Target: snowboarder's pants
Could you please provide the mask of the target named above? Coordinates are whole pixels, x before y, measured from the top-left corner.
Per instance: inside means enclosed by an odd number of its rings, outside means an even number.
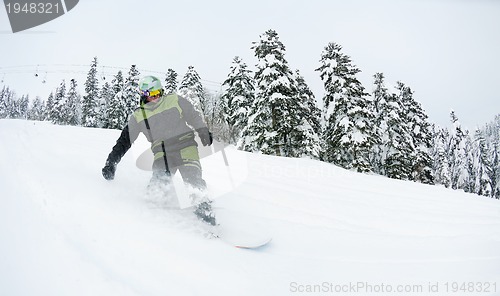
[[[170,152],[159,154],[155,154],[155,159],[153,165],[153,173],[152,182],[154,181],[163,180],[169,182],[170,175],[174,174],[179,171],[185,183],[189,184],[193,187],[202,191],[206,189],[206,183],[202,177],[202,170],[197,146],[189,146],[178,151]]]

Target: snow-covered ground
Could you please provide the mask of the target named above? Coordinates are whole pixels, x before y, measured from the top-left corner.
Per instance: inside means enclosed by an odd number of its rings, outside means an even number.
[[[0,120],[0,295],[322,295],[500,295],[500,202],[438,187],[350,172],[328,164],[306,159],[288,159],[247,153],[228,148],[227,152],[233,180],[242,176],[233,191],[219,194],[217,206],[253,216],[266,225],[273,238],[271,244],[256,250],[237,249],[217,239],[206,239],[189,212],[167,209],[144,195],[151,173],[137,169],[134,153],[128,153],[119,165],[115,181],[103,180],[100,170],[120,131],[58,126],[43,122]],[[225,187],[228,179],[208,176],[216,154],[203,160],[211,188]]]

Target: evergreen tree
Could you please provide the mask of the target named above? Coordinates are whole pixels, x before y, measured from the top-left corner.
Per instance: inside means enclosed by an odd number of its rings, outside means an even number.
[[[321,65],[318,69],[326,91],[323,101],[324,108],[323,139],[325,143],[325,153],[322,159],[336,164],[347,169],[355,169],[360,172],[367,172],[372,170],[369,158],[372,147],[377,141],[377,135],[373,125],[375,117],[373,103],[367,96],[361,83],[355,75],[361,71],[351,63],[350,57],[340,52],[342,47],[335,43],[330,43],[325,47],[320,60]]]
[[[248,69],[246,63],[243,62],[241,58],[237,56],[233,60],[227,79],[224,81],[223,85],[226,89],[222,96],[222,107],[221,105],[223,121],[228,127],[228,133],[227,140],[231,143],[237,143],[243,129],[247,125],[248,119],[249,109],[255,98],[255,90],[254,81],[252,75],[252,71]]]
[[[459,182],[457,187],[462,189],[467,192],[473,193],[476,192],[475,186],[476,172],[474,165],[474,142],[470,136],[469,131],[465,131],[465,140],[464,153],[465,157],[464,162],[464,169],[467,171],[462,174],[464,178],[460,178],[460,182]]]
[[[136,67],[136,65],[132,65],[129,71],[128,76],[124,82],[123,97],[125,101],[126,122],[128,118],[139,105],[140,95],[138,91],[139,87],[138,83],[140,79],[140,73]]]
[[[167,71],[166,75],[165,84],[165,93],[167,94],[172,93],[176,93],[177,91],[178,84],[177,77],[178,79],[178,74],[172,69],[169,68]]]
[[[114,99],[114,93],[111,85],[107,82],[105,82],[101,89],[100,96],[100,110],[102,110],[100,118],[100,122],[99,126],[103,128],[109,128],[110,124],[109,111],[110,110],[109,106],[112,102]]]
[[[11,92],[9,92],[7,93],[6,102],[5,100],[7,114],[6,118],[13,119],[18,117],[18,112],[17,101],[14,96],[15,96],[15,93]]]
[[[386,118],[387,114],[385,114],[387,110],[386,109],[387,103],[390,99],[391,94],[385,84],[385,78],[383,73],[377,73],[373,76],[374,78],[374,89],[372,93],[375,111],[375,119],[374,123],[377,142],[373,146],[372,151],[370,157],[370,161],[372,165],[374,173],[385,175],[384,169],[385,155],[386,150],[384,146],[385,143],[382,142],[383,132],[380,127],[384,124],[384,127],[387,127]]]
[[[67,94],[66,105],[66,123],[70,125],[77,126],[81,124],[81,97],[77,90],[77,81],[74,79],[70,79],[70,86]]]
[[[54,94],[55,93],[51,92],[47,100],[46,105],[44,117],[45,122],[46,121],[52,121],[52,115],[54,103]]]
[[[482,133],[485,139],[486,148],[487,152],[487,161],[489,165],[488,173],[492,190],[491,194],[493,198],[500,199],[500,146],[500,115],[497,115],[493,122],[489,123],[483,128]]]
[[[67,118],[68,108],[66,94],[66,87],[64,79],[56,90],[53,102],[52,109],[49,111],[51,120],[55,124],[63,125],[68,123],[68,116]]]
[[[426,125],[426,119],[425,115],[418,104],[413,100],[411,90],[399,81],[395,89],[397,93],[390,93],[385,84],[385,78],[382,72],[374,74],[374,89],[372,93],[375,117],[374,122],[377,142],[373,147],[370,158],[375,172],[392,178],[417,180],[427,183],[432,183],[431,160],[426,148],[431,146],[430,142],[424,144],[425,138],[421,134],[424,130],[430,134],[432,132],[426,130],[431,127]],[[422,145],[420,153],[415,149],[415,145]],[[415,138],[420,138],[421,143],[417,144]],[[417,118],[409,118],[414,115]],[[412,112],[412,116],[407,114]],[[428,140],[431,140],[430,135]]]
[[[314,132],[318,135],[322,134],[321,133],[321,110],[318,108],[315,96],[307,84],[303,76],[301,75],[299,70],[296,70],[295,74],[295,78],[297,82],[299,95],[301,99],[302,103],[307,109],[306,119],[312,127]]]
[[[205,97],[204,99],[205,92],[203,87],[201,83],[201,79],[199,75],[193,66],[189,66],[187,71],[182,80],[179,89],[179,94],[185,98],[192,103],[196,110],[200,111],[204,115],[206,115],[205,111],[206,107]]]
[[[40,98],[41,97],[36,97],[28,113],[28,119],[31,120],[40,121],[44,120],[45,106],[43,102]]]
[[[409,176],[409,180],[418,181],[427,184],[433,184],[432,165],[432,158],[430,154],[430,150],[432,146],[432,133],[430,124],[428,121],[428,117],[420,104],[413,97],[413,91],[402,82],[397,82],[397,89],[400,95],[400,99],[403,109],[402,117],[403,121],[408,127],[408,129],[412,143],[411,144],[412,153],[408,157],[411,161],[411,172]]]
[[[17,100],[15,92],[11,90],[9,90],[6,94],[5,100],[6,112],[6,118],[13,119],[18,117],[18,113]]]
[[[492,184],[493,192],[492,197],[497,198],[495,199],[500,199],[500,148],[498,142],[500,138],[500,133],[498,133],[498,136],[497,141],[495,144],[492,156],[491,180]]]
[[[89,70],[85,84],[85,94],[82,101],[82,125],[86,127],[98,127],[99,109],[99,91],[97,73],[97,63],[98,65],[97,57],[95,57],[91,65],[91,69]]]
[[[4,88],[0,94],[1,95],[1,99],[0,104],[1,102],[3,111],[0,110],[3,114],[2,113],[2,118],[18,118],[20,113],[18,104],[15,92],[11,90],[7,87],[4,87]]]
[[[12,119],[16,119],[20,117],[19,106],[18,101],[15,93],[14,92],[10,92],[8,97],[7,98],[7,102],[8,118]]]
[[[387,103],[387,99],[390,95],[389,91],[385,83],[385,76],[382,72],[377,72],[377,73],[373,75],[374,81],[374,86],[372,94],[376,115],[379,115],[379,113]],[[379,121],[382,119],[377,116],[377,121]]]
[[[451,184],[450,170],[448,160],[448,149],[447,144],[449,136],[448,130],[435,127],[434,135],[433,156],[433,173],[435,180],[435,184],[441,184],[447,188],[449,188]]]
[[[285,53],[285,47],[274,30],[268,30],[263,34],[258,42],[254,42],[253,48],[259,61],[255,75],[257,91],[256,98],[250,111],[248,124],[243,131],[243,137],[240,145],[243,149],[251,151],[260,151],[266,154],[274,154],[279,156],[296,157],[306,156],[319,157],[319,140],[312,127],[307,120],[307,107],[302,103],[297,82],[284,57]]]
[[[383,112],[387,117],[383,122],[381,127],[382,131],[382,141],[385,151],[383,158],[384,159],[383,168],[386,176],[396,179],[401,179],[406,180],[411,178],[412,166],[414,150],[413,143],[409,127],[404,120],[404,113],[399,96],[396,94],[392,94],[384,107]]]
[[[28,118],[29,104],[29,96],[27,95],[23,95],[18,101],[19,114],[17,118],[22,119],[26,119]]]
[[[8,113],[8,108],[7,99],[9,91],[8,87],[4,86],[0,92],[0,119],[7,118],[9,111]]]
[[[434,135],[435,141],[433,152],[434,162],[434,172],[436,179],[436,183],[450,187],[481,195],[498,198],[500,191],[498,191],[499,169],[498,143],[500,138],[500,116],[496,116],[496,123],[488,124],[483,128],[477,129],[473,137],[470,136],[468,130],[463,129],[453,109],[450,114],[452,126],[449,132],[447,129],[441,129]]]
[[[7,115],[8,118],[17,119],[27,119],[28,113],[29,97],[26,95],[24,95],[20,98],[17,97],[14,92],[8,92],[6,97]]]
[[[452,125],[452,129],[450,134],[448,155],[450,166],[451,187],[454,189],[465,189],[468,185],[469,179],[467,167],[468,165],[468,154],[465,149],[466,149],[466,133],[463,129],[454,111],[451,110],[450,114]]]
[[[494,196],[496,199],[500,199],[500,115],[497,115],[492,125],[492,129],[491,136],[493,139],[493,143],[494,151],[492,155],[493,160],[492,162],[493,166],[492,170],[494,174],[493,182],[494,186]]]
[[[320,137],[322,132],[321,127],[321,110],[318,108],[316,98],[298,69],[294,74],[294,78],[297,84],[297,89],[299,98],[298,111],[298,115],[302,123],[298,132],[297,133],[297,138],[299,145],[293,148],[298,151],[297,155],[301,155],[308,156],[313,158],[320,159],[322,154],[321,141]]]
[[[127,119],[128,113],[127,115],[125,100],[123,94],[124,83],[123,76],[121,70],[114,77],[111,84],[112,88],[113,98],[108,102],[106,114],[107,114],[107,123],[109,129],[123,129],[127,123],[128,117]]]
[[[480,195],[487,196],[492,196],[493,190],[490,177],[491,173],[490,170],[492,166],[491,165],[488,160],[487,150],[485,137],[479,129],[476,130],[475,139],[476,143],[475,158],[476,178],[475,183],[476,193]]]

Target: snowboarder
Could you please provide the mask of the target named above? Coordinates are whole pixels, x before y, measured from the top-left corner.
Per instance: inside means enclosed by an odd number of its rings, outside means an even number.
[[[133,113],[108,157],[101,172],[106,180],[113,180],[117,165],[139,135],[141,131],[151,144],[151,149],[154,154],[153,173],[150,186],[161,185],[168,185],[172,182],[171,177],[178,169],[185,183],[193,187],[198,193],[191,196],[196,207],[194,212],[200,219],[209,224],[216,225],[215,217],[212,210],[211,203],[206,194],[206,183],[202,177],[202,170],[194,130],[198,133],[203,145],[208,147],[213,141],[212,136],[201,115],[188,100],[174,93],[165,94],[159,79],[153,76],[146,76],[139,81],[140,105]]]

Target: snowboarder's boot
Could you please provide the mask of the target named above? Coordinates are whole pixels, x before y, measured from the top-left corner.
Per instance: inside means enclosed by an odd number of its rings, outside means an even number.
[[[216,226],[216,222],[215,215],[212,209],[211,202],[212,201],[206,201],[197,205],[195,209],[194,213],[198,218],[204,222],[213,226]]]

